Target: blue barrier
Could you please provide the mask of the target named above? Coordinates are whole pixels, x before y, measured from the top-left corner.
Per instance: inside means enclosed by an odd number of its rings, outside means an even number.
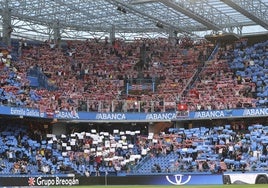
[[[177,112],[169,112],[141,113],[137,112],[117,113],[108,113],[90,112],[86,112],[64,111],[52,112],[52,115],[45,112],[41,112],[39,109],[16,107],[0,106],[1,114],[6,115],[11,115],[32,117],[60,119],[75,120],[103,121],[147,121],[145,122],[161,121],[165,122],[166,121],[187,120],[214,119],[221,119],[249,117],[263,117],[268,116],[268,108],[259,108],[245,109],[223,110],[201,111],[188,112],[187,116],[179,117],[177,116]]]

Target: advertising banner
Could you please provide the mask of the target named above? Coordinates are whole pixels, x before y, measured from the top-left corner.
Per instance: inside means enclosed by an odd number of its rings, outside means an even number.
[[[66,176],[34,176],[24,177],[26,176],[21,177],[15,176],[17,177],[0,177],[0,187],[9,186],[13,187],[16,186],[28,186],[32,187],[39,186],[43,187],[56,186],[65,187],[69,186],[86,185],[173,185],[177,186],[186,185],[209,185],[223,184],[223,175],[201,174],[184,174],[166,175],[147,175],[139,176],[135,175],[131,176],[120,176],[122,177],[114,176],[101,176],[95,177],[97,176],[87,177],[81,176],[77,177],[73,176],[72,177]]]
[[[130,112],[105,113],[93,112],[87,112],[65,111],[49,111],[42,112],[38,109],[29,108],[13,107],[1,106],[0,108],[1,114],[6,115],[22,116],[40,118],[44,118],[73,120],[104,121],[110,121],[108,122],[117,121],[142,121],[146,122],[155,121],[167,121],[186,120],[209,119],[232,118],[253,117],[257,117],[268,116],[268,108],[257,108],[243,109],[221,110],[199,111],[188,111],[182,115],[180,111],[176,112],[175,111],[171,112],[157,112],[153,113],[153,112],[148,113]]]

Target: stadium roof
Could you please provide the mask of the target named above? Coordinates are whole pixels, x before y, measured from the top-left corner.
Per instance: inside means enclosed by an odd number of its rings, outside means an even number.
[[[33,38],[40,39],[48,39],[53,37],[53,33],[57,27],[62,38],[73,38],[80,39],[98,37],[109,37],[110,33],[115,33],[116,37],[125,38],[167,36],[173,33],[194,36],[202,36],[218,32],[234,33],[241,36],[246,34],[262,32],[266,33],[268,29],[268,0],[0,0],[1,15],[3,21],[7,9],[11,17],[12,36]],[[2,29],[2,23],[0,29]]]

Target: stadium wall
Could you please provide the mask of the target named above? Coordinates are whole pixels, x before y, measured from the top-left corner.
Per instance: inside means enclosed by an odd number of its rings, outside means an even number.
[[[88,185],[174,185],[178,186],[183,185],[205,185],[238,184],[268,184],[268,176],[266,172],[262,173],[240,173],[218,174],[163,174],[153,175],[113,176],[108,175],[104,176],[84,177],[85,176],[75,177],[74,175],[58,176],[34,176],[0,177],[0,187],[9,186],[65,186]]]
[[[42,176],[8,177],[0,177],[0,187],[7,186],[63,186],[86,185],[183,185],[188,184],[186,185],[217,184],[223,184],[223,176],[215,174],[216,175],[202,174],[180,174],[170,175],[163,174],[159,175],[151,175],[129,176],[100,176],[96,177],[96,176],[85,177],[65,176]]]

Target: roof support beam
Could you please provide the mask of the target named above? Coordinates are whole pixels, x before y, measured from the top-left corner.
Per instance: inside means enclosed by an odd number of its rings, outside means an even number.
[[[120,5],[125,7],[132,12],[132,13],[137,14],[144,17],[144,18],[148,18],[147,19],[155,22],[156,23],[161,23],[171,29],[171,28],[180,32],[190,33],[189,32],[189,31],[182,30],[182,29],[166,22],[165,22],[162,20],[153,16],[147,14],[135,8],[131,5],[127,4],[122,1],[118,0],[106,0],[112,4],[115,4]]]
[[[151,3],[155,2],[157,0],[132,0],[130,3],[134,5],[137,4]]]
[[[211,15],[212,12],[207,11],[202,7],[198,7],[199,11],[201,11],[202,12],[197,12],[195,7],[190,3],[181,1],[177,2],[173,0],[160,0],[158,1],[172,8],[177,11],[178,11],[191,18],[201,23],[210,29],[213,30],[217,31],[222,29],[222,27],[215,23],[219,23],[219,20],[217,21],[206,16],[204,15]],[[201,13],[203,14],[200,14]]]
[[[250,19],[255,22],[255,23],[260,25],[266,29],[268,29],[268,6],[259,0],[220,0],[223,2]]]

